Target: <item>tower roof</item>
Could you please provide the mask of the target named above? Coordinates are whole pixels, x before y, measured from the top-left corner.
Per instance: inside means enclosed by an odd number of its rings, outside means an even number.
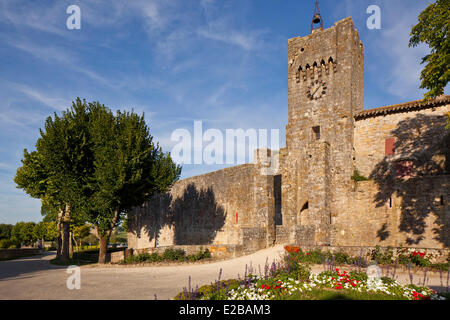
[[[450,95],[443,95],[435,99],[425,100],[423,99],[395,105],[387,106],[366,110],[359,112],[354,116],[355,120],[361,120],[367,118],[378,116],[402,112],[413,111],[431,108],[447,104],[450,104]]]

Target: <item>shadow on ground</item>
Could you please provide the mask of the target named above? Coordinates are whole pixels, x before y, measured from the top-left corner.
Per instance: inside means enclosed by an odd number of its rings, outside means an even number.
[[[55,257],[55,253],[47,252],[42,255],[38,255],[27,257],[20,258],[12,260],[0,261],[0,281],[12,278],[28,278],[33,277],[32,273],[36,273],[42,271],[62,269],[67,268],[67,266],[59,266],[51,264],[49,260]]]

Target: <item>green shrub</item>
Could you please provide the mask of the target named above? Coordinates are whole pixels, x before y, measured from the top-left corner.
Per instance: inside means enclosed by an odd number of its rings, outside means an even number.
[[[174,300],[189,300],[194,299],[198,300],[202,299],[211,300],[226,300],[227,296],[226,295],[227,291],[235,290],[240,287],[240,282],[235,279],[230,280],[223,280],[210,285],[206,285],[201,287],[196,291],[192,292],[187,292],[186,296],[184,291],[177,294]]]
[[[190,255],[186,258],[190,261],[198,261],[203,259],[207,259],[211,258],[211,254],[207,248],[204,252],[201,246],[200,251],[193,255]]]
[[[148,258],[148,261],[153,262],[160,262],[164,259],[159,255],[157,255],[159,254],[155,252],[151,254],[150,254]]]
[[[354,173],[352,177],[350,178],[355,182],[363,181],[367,181],[370,180],[366,177],[359,174],[358,170],[354,170]]]
[[[380,264],[390,264],[394,263],[394,258],[393,260],[394,253],[392,248],[391,247],[385,248],[387,249],[383,252],[380,247],[380,246],[377,245],[373,251],[372,249],[371,256],[372,261],[375,261]]]
[[[411,262],[418,266],[423,267],[430,267],[432,264],[428,257],[426,257],[425,253],[416,252],[416,251],[412,253],[410,257]],[[423,256],[419,255],[422,254]]]
[[[362,271],[360,272],[358,272],[354,270],[355,271],[351,271],[349,274],[352,278],[353,279],[361,281],[364,281],[368,279],[368,277],[367,273]]]
[[[150,254],[146,253],[141,253],[139,254],[134,257],[134,261],[137,262],[145,262],[149,260],[150,258]]]
[[[8,239],[4,239],[0,240],[0,248],[5,249],[9,248],[12,244],[12,242]]]
[[[350,264],[351,262],[350,256],[346,253],[342,251],[341,251],[334,253],[334,256],[336,264]]]
[[[177,249],[167,248],[162,255],[162,257],[164,260],[173,261],[182,261],[186,258],[184,250],[180,249]]]
[[[446,263],[436,263],[431,265],[431,268],[437,270],[448,271],[450,268],[450,263],[448,262]]]

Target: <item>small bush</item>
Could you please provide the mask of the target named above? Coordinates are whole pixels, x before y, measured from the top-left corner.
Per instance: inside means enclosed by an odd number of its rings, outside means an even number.
[[[180,249],[175,249],[169,248],[167,249],[166,249],[162,255],[162,256],[164,260],[173,261],[182,261],[186,258],[184,250]]]
[[[352,177],[350,178],[355,182],[366,181],[370,180],[368,178],[359,174],[358,170],[354,170],[354,173]]]
[[[355,271],[352,271],[349,273],[352,278],[356,280],[363,281],[367,280],[368,278],[368,277],[367,273],[363,271],[359,272]]]
[[[450,263],[448,262],[446,263],[436,263],[431,265],[431,268],[437,270],[448,271],[450,268]]]
[[[427,258],[425,252],[414,251],[410,256],[410,258],[411,262],[418,266],[423,267],[428,267],[432,265],[432,264],[428,257]]]
[[[121,261],[122,264],[129,264],[147,262],[177,261],[192,261],[192,262],[211,258],[211,252],[207,249],[203,251],[201,247],[200,251],[193,255],[186,256],[184,250],[168,248],[164,252],[161,256],[155,252],[151,254],[146,253],[142,253],[137,255],[132,255]]]
[[[380,247],[378,244],[374,250],[372,250],[371,257],[372,261],[375,261],[380,264],[390,264],[394,263],[393,254],[394,256],[393,250],[391,247],[385,248],[387,249],[383,252]]]
[[[351,262],[350,256],[346,253],[341,251],[334,253],[335,262],[338,264],[350,264]]]
[[[199,252],[196,253],[196,254],[188,256],[187,259],[190,261],[197,261],[205,259],[207,259],[211,258],[211,254],[207,248],[204,252],[202,248],[200,248]]]
[[[134,261],[137,262],[145,262],[150,259],[150,254],[146,253],[141,253],[139,254],[134,257]]]
[[[0,240],[0,248],[5,249],[9,248],[12,244],[12,242],[8,239],[4,239]]]
[[[211,300],[226,300],[227,296],[226,295],[228,291],[235,290],[240,287],[240,282],[235,279],[230,280],[223,280],[219,282],[216,282],[210,285],[203,286],[192,292],[185,290],[179,293],[173,300],[198,300],[202,299]]]

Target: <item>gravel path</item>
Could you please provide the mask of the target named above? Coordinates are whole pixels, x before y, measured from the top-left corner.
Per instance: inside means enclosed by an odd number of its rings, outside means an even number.
[[[69,290],[65,284],[69,276],[65,267],[51,265],[49,260],[54,258],[54,254],[48,254],[20,259],[0,262],[0,299],[142,299],[154,299],[156,294],[158,299],[171,299],[187,285],[190,275],[192,287],[211,283],[217,279],[222,268],[222,274],[221,279],[237,278],[238,274],[243,277],[246,268],[253,268],[253,273],[259,274],[259,266],[263,274],[266,261],[270,264],[281,256],[284,246],[278,245],[247,256],[211,263],[165,266],[125,267],[88,265],[81,267],[81,289]],[[428,273],[429,285],[435,288],[442,286],[439,273]],[[409,283],[409,274],[400,272],[398,280],[404,283]],[[414,276],[414,283],[417,283],[423,279],[423,272],[416,272]],[[323,266],[313,266],[313,272],[323,272]],[[446,286],[446,272],[443,281],[443,286]]]

